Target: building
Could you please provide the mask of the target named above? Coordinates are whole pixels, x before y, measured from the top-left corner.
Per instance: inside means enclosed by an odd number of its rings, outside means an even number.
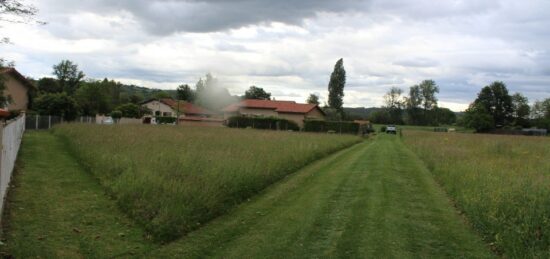
[[[201,107],[185,101],[179,101],[169,98],[164,98],[160,99],[151,99],[141,103],[142,106],[147,108],[151,110],[153,115],[157,116],[172,117],[176,117],[179,112],[180,117],[202,117],[206,118],[211,117],[216,114],[202,107]]]
[[[160,99],[153,99],[143,102],[141,105],[151,110],[154,116],[176,117],[179,113],[178,124],[183,125],[208,126],[223,126],[224,119],[219,118],[215,118],[217,114],[204,108],[185,101],[179,101],[169,98],[164,98]]]
[[[0,68],[0,75],[5,87],[3,95],[11,98],[6,108],[9,110],[27,110],[29,102],[29,91],[34,88],[31,82],[22,75],[14,68]]]
[[[293,101],[280,101],[247,99],[235,104],[233,104],[223,109],[224,115],[224,119],[234,116],[276,117],[296,122],[300,128],[303,128],[305,118],[306,119],[314,119],[325,120],[325,114],[318,105],[297,103]]]

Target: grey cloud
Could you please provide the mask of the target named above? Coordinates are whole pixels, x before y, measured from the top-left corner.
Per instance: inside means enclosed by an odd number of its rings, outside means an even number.
[[[439,63],[438,61],[424,58],[417,58],[415,59],[410,59],[400,60],[393,63],[395,65],[397,65],[405,67],[412,67],[423,68],[434,67],[440,64]]]

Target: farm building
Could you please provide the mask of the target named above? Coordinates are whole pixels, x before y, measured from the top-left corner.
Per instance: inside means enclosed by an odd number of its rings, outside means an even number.
[[[170,98],[163,98],[161,99],[153,99],[143,102],[141,105],[151,110],[154,116],[175,117],[180,113],[178,120],[179,124],[186,125],[213,126],[223,126],[223,119],[213,118],[217,114],[204,108],[188,102],[175,100]]]
[[[28,94],[29,90],[34,88],[30,81],[29,81],[14,68],[0,68],[0,75],[3,82],[5,86],[4,92],[4,96],[9,96],[10,100],[6,107],[2,107],[10,110],[27,110],[29,101],[29,96]]]
[[[270,117],[278,117],[296,122],[301,129],[303,127],[305,119],[312,119],[325,120],[325,114],[318,105],[297,103],[293,101],[280,101],[247,99],[235,104],[233,104],[223,109],[224,115],[224,119],[234,116],[247,116]]]

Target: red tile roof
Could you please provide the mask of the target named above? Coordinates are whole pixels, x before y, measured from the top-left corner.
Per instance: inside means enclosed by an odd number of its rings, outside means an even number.
[[[212,115],[216,113],[214,113],[206,109],[188,102],[183,101],[179,101],[179,111],[186,114],[208,115]],[[159,101],[169,106],[174,110],[178,110],[178,101],[175,100],[170,98],[164,98]]]
[[[247,99],[235,104],[230,105],[223,109],[224,112],[235,112],[239,110],[239,108],[246,108],[267,109],[271,109],[281,113],[300,113],[304,114],[309,112],[317,107],[322,113],[322,111],[317,105],[313,104],[305,104],[297,103],[293,101],[279,101],[263,100]]]

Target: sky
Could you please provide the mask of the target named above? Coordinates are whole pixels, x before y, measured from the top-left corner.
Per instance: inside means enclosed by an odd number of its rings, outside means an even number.
[[[64,59],[75,61],[89,78],[107,78],[151,88],[173,89],[182,84],[193,85],[209,72],[234,95],[242,95],[250,85],[262,87],[277,99],[304,102],[310,93],[318,94],[322,103],[326,102],[328,81],[336,60],[343,58],[347,76],[344,101],[345,107],[369,107],[383,105],[383,95],[392,87],[399,87],[407,93],[409,87],[427,79],[434,79],[440,88],[439,105],[457,111],[464,110],[476,97],[481,88],[497,80],[505,82],[510,92],[521,92],[532,102],[550,97],[550,0],[486,0],[482,1],[450,0],[364,0],[277,0],[116,0],[22,0],[40,9],[37,19],[48,24],[0,24],[0,36],[10,38],[11,44],[0,44],[0,56],[13,61],[22,74],[36,78],[51,76],[53,65]]]

